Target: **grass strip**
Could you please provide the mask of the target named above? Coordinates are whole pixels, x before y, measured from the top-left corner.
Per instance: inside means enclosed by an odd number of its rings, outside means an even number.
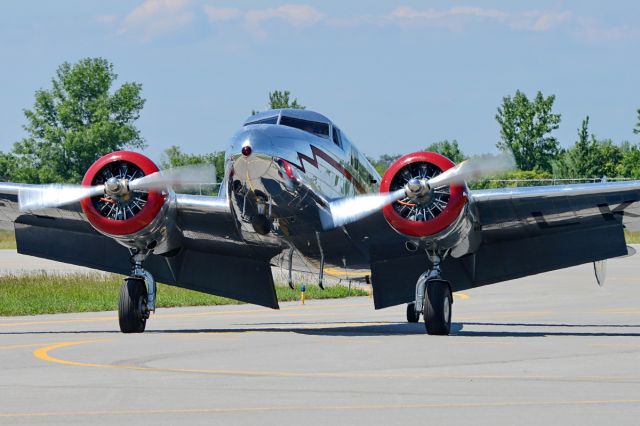
[[[80,312],[89,312],[117,310],[119,291],[123,277],[113,274],[83,274],[61,275],[34,274],[17,276],[10,275],[0,277],[0,316],[34,315],[41,314]],[[201,306],[237,304],[243,303],[231,299],[201,293],[158,283],[157,307]],[[348,289],[344,286],[329,286],[324,291],[313,285],[306,285],[305,299],[343,298],[350,296],[362,296],[367,294],[364,290],[357,288]],[[279,302],[300,300],[300,288],[293,290],[285,285],[276,285]]]
[[[0,249],[16,249],[15,233],[11,230],[0,230]]]
[[[625,239],[627,244],[640,244],[640,232],[636,231],[637,232],[633,232],[625,230],[624,232],[625,234]]]

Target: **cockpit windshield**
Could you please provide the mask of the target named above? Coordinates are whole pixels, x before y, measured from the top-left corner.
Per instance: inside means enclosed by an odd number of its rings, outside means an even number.
[[[249,125],[260,124],[277,124],[278,116],[274,116],[270,117],[258,120],[252,121],[246,123],[245,126]]]
[[[300,129],[302,130],[324,138],[329,139],[329,125],[325,123],[284,116],[284,114],[280,119],[279,124]]]

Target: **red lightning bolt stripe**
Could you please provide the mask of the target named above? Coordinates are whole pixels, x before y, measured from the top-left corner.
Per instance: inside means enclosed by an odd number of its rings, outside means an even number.
[[[366,192],[364,185],[355,178],[347,169],[325,152],[315,146],[311,145],[310,146],[313,158],[299,152],[297,153],[300,161],[300,165],[292,163],[296,168],[306,173],[303,160],[318,169],[318,157],[322,159],[334,168],[356,187],[359,193],[363,193]]]

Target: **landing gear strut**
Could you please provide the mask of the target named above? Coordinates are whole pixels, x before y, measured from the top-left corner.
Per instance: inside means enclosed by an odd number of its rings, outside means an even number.
[[[131,257],[133,266],[131,276],[125,278],[120,291],[118,313],[120,330],[124,333],[141,333],[145,330],[146,322],[150,315],[150,313],[155,311],[156,284],[152,275],[147,271],[142,268],[142,263],[150,253],[136,252]]]
[[[407,320],[410,322],[418,322],[420,314],[423,314],[427,333],[431,335],[449,335],[451,326],[451,307],[453,299],[449,282],[445,280],[441,277],[440,266],[441,259],[439,255],[433,253],[429,253],[430,260],[432,265],[431,268],[421,275],[416,284],[416,289],[415,302],[407,305]]]

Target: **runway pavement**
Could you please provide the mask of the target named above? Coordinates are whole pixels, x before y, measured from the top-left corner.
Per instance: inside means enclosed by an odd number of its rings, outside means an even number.
[[[148,323],[148,331],[141,335],[118,334],[115,312],[0,318],[0,423],[85,424],[137,423],[142,424],[280,424],[329,425],[356,424],[377,425],[400,424],[639,424],[640,412],[640,257],[634,256],[609,262],[607,285],[598,289],[590,265],[467,291],[454,299],[454,334],[447,337],[425,336],[423,324],[405,324],[404,306],[374,312],[371,299],[363,298],[284,304],[279,312],[250,305],[159,310]]]

